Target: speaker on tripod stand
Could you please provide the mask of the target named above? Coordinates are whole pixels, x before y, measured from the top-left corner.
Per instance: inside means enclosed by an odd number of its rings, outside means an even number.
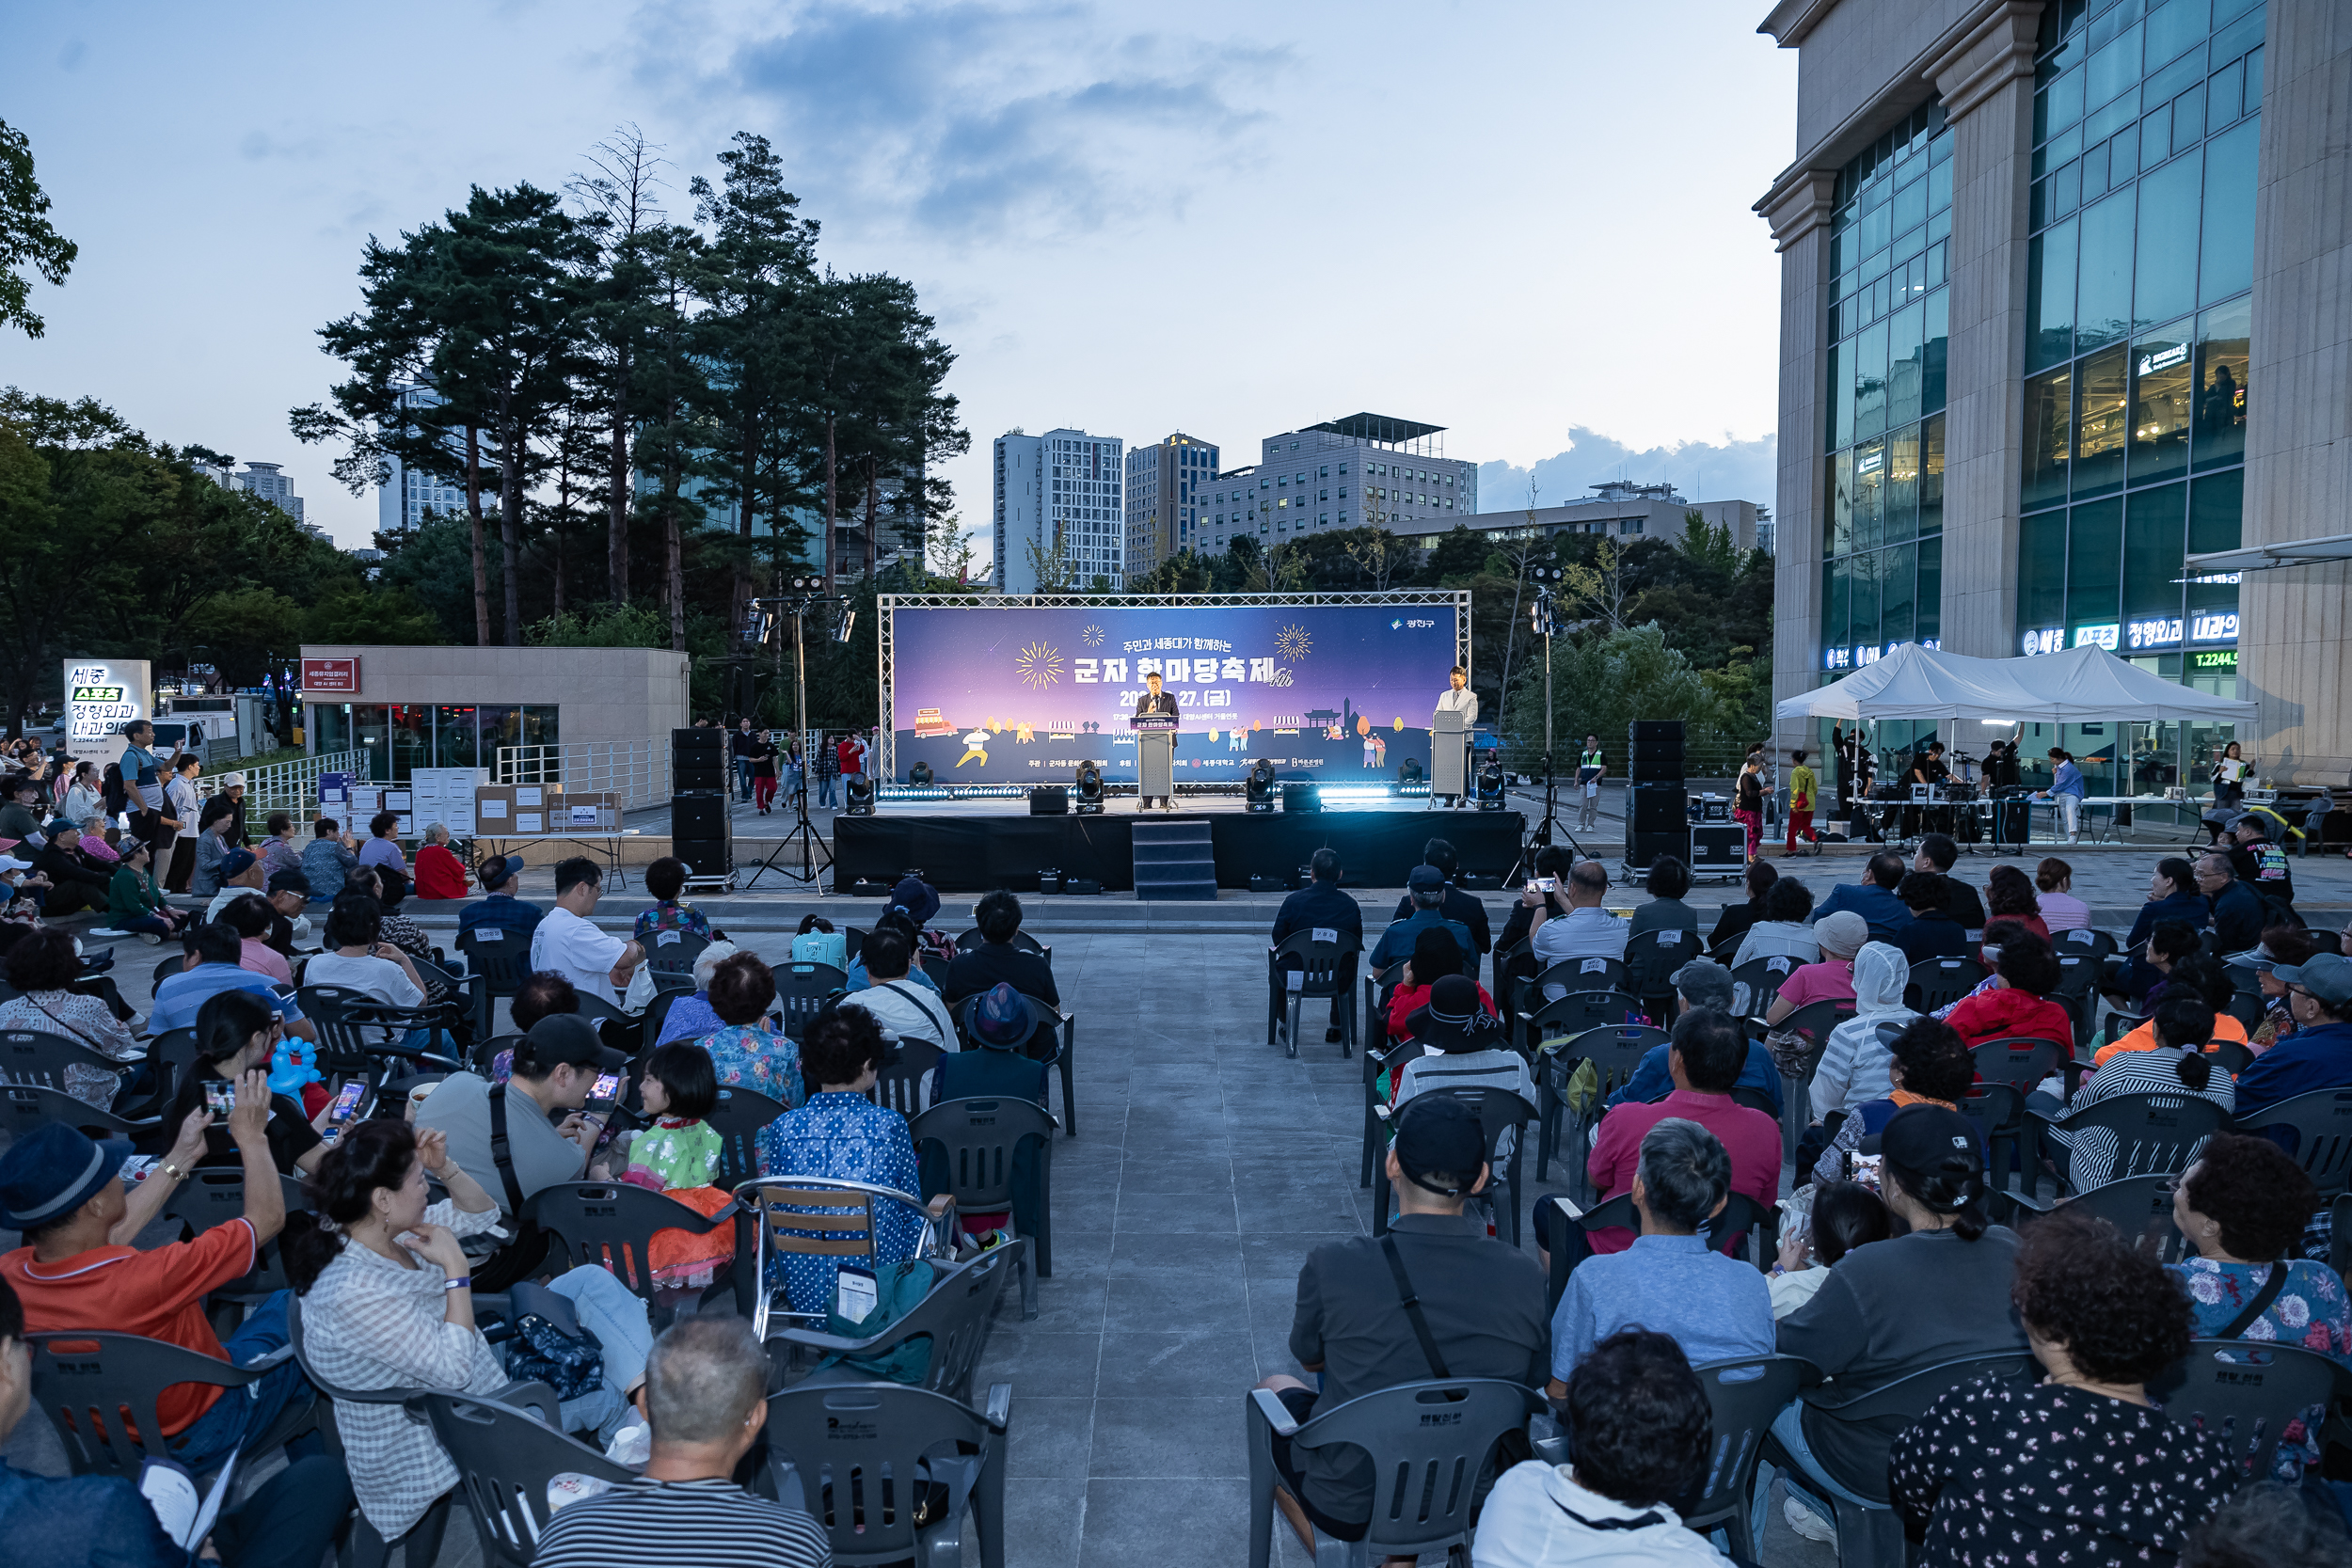
[[[696,879],[729,877],[733,869],[725,732],[715,728],[681,728],[673,731],[672,853],[687,864]]]
[[[1689,861],[1688,800],[1684,775],[1684,723],[1677,721],[1634,721],[1629,726],[1627,832],[1625,863],[1628,871],[1646,869],[1660,853],[1671,854]]]

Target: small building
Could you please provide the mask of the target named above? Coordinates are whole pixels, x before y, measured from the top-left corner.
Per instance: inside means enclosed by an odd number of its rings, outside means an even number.
[[[691,725],[689,659],[682,652],[638,648],[413,646],[304,644],[301,651],[306,749],[313,754],[360,750],[371,757],[370,779],[384,783],[405,781],[418,768],[497,768],[501,747],[615,742],[667,746],[670,730]]]
[[[1564,534],[1603,534],[1625,542],[1634,538],[1661,538],[1674,544],[1683,538],[1689,515],[1695,514],[1710,526],[1727,530],[1735,549],[1770,548],[1769,509],[1745,500],[1689,501],[1671,485],[1609,482],[1590,487],[1600,493],[1590,499],[1555,506],[1477,514],[1468,517],[1436,515],[1404,519],[1388,526],[1400,537],[1427,548],[1458,523],[1500,540],[1543,539]]]
[[[1267,547],[1315,531],[1375,525],[1402,533],[1431,523],[1447,530],[1461,515],[1476,513],[1477,465],[1443,455],[1443,427],[1373,413],[1360,413],[1262,438],[1259,463],[1215,475],[1206,487],[1207,504],[1195,520],[1193,545],[1205,553],[1224,553],[1232,538],[1254,534]]]

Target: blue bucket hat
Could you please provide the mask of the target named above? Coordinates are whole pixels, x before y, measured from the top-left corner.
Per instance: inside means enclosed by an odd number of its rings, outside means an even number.
[[[72,1126],[47,1122],[17,1140],[0,1159],[0,1226],[22,1231],[50,1225],[67,1218],[116,1179],[134,1149],[129,1140],[116,1139],[95,1142]]]
[[[900,880],[890,892],[890,907],[904,911],[918,929],[926,927],[942,906],[937,893],[919,878],[911,876]]]
[[[1002,1050],[1016,1050],[1027,1040],[1031,1026],[1028,1009],[1019,992],[1009,983],[1000,982],[981,996],[974,1010],[972,1026],[974,1034],[984,1048]]]

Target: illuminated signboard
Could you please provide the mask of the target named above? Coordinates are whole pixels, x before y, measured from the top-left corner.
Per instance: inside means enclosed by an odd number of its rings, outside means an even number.
[[[2117,648],[2121,640],[2121,627],[2119,623],[2080,626],[2074,629],[2073,646],[2096,645],[2110,651]]]
[[[69,748],[78,752],[119,736],[122,726],[133,720],[151,719],[151,667],[147,660],[76,659],[64,661]]]
[[[2239,616],[2236,611],[2201,613],[2192,617],[2188,637],[2194,641],[2233,641],[2239,637]]]
[[[1832,670],[1846,669],[1851,666],[1851,651],[1844,647],[1825,649],[1823,668]]]
[[[2237,655],[2235,651],[2220,652],[2201,652],[2190,656],[2192,669],[2196,671],[2217,673],[2234,673],[2237,665]]]
[[[2058,652],[2065,646],[2063,629],[2055,627],[2031,629],[2023,633],[2021,641],[2023,654],[2027,657]]]
[[[2143,356],[2138,362],[2137,373],[2144,376],[2174,368],[2185,362],[2189,355],[2189,346],[2185,343],[2169,345]]]
[[[2183,623],[2180,618],[2159,618],[2129,622],[2125,628],[2125,643],[2134,650],[2178,645],[2183,640]]]

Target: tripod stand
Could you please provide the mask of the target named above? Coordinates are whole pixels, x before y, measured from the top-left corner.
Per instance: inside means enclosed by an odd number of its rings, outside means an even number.
[[[1545,810],[1508,881],[1518,881],[1520,869],[1532,863],[1534,850],[1553,845],[1555,835],[1565,839],[1578,860],[1589,858],[1572,832],[1557,819],[1552,687],[1552,639],[1556,629],[1552,586],[1562,576],[1557,568],[1536,567],[1530,572],[1537,586],[1530,612],[1532,627],[1544,641],[1544,746],[1543,758]]]
[[[813,749],[806,755],[793,800],[795,824],[766,858],[756,863],[742,891],[751,891],[769,869],[815,888],[820,867],[832,869],[834,855],[816,832],[807,811],[807,776],[818,764]],[[789,578],[794,593],[781,598],[751,600],[753,613],[761,614],[763,606],[774,606],[792,616],[796,705],[796,736],[806,738],[805,658],[803,629],[806,613],[816,607],[847,602],[821,594],[821,578]],[[799,849],[799,866],[796,870],[787,862],[796,844]]]

